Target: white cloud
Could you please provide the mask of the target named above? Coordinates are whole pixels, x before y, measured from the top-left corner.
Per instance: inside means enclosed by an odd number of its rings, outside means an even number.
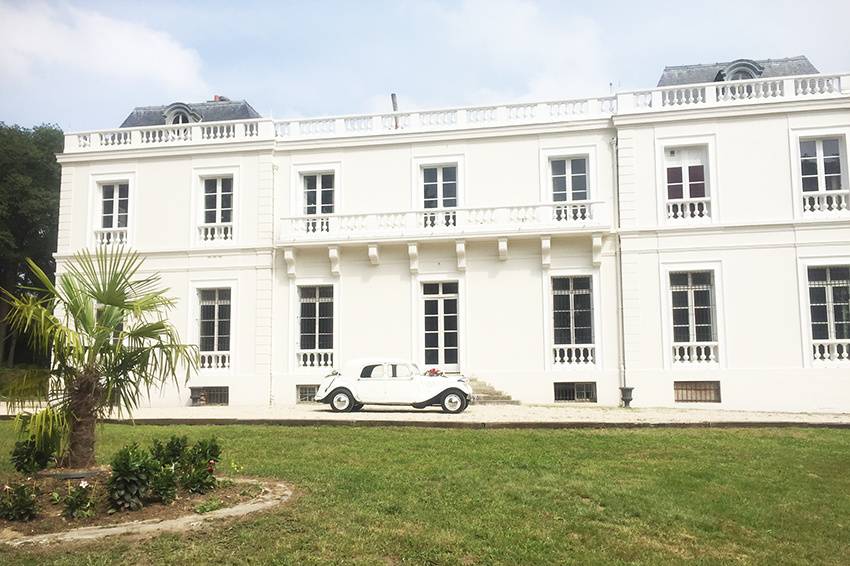
[[[44,79],[54,73],[73,74],[117,81],[146,82],[149,88],[158,88],[170,93],[200,94],[208,89],[201,75],[201,60],[196,52],[183,46],[169,35],[134,22],[109,17],[97,12],[63,4],[0,2],[0,74],[7,80],[26,83],[43,83]],[[105,83],[96,83],[100,88]]]
[[[465,0],[457,9],[447,8],[442,15],[451,41],[458,51],[459,64],[465,66],[482,65],[488,74],[502,74],[512,83],[521,85],[518,95],[523,98],[559,98],[604,93],[610,77],[601,28],[593,19],[577,14],[567,17],[548,14],[538,3],[528,0]],[[488,89],[473,94],[477,97],[491,98],[499,95],[498,90]]]

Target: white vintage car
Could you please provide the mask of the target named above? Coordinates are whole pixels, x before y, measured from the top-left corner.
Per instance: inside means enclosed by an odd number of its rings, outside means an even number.
[[[465,410],[472,398],[472,390],[463,376],[430,375],[422,372],[417,365],[405,360],[389,359],[363,359],[353,361],[345,365],[342,372],[334,371],[322,381],[315,396],[316,401],[326,403],[336,412],[359,411],[365,404],[386,405],[408,405],[417,408],[440,405],[445,412],[459,413]]]

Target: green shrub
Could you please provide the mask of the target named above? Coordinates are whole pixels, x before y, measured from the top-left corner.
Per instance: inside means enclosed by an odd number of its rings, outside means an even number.
[[[209,462],[203,462],[199,461],[191,462],[187,462],[181,467],[180,480],[181,485],[188,491],[194,493],[206,493],[212,490],[216,487],[216,479],[213,474],[214,466]]]
[[[188,454],[190,459],[194,462],[202,462],[207,463],[210,461],[219,462],[221,457],[221,449],[216,437],[212,437],[209,439],[203,439],[199,440],[193,445]]]
[[[69,487],[68,493],[63,500],[63,508],[62,515],[67,518],[72,519],[88,518],[93,516],[95,509],[93,495],[94,490],[93,486],[83,479],[76,487]]]
[[[0,517],[12,521],[28,521],[33,519],[37,514],[37,509],[36,500],[38,493],[37,487],[23,483],[10,486],[8,485],[4,486],[0,495]]]
[[[26,440],[16,442],[11,455],[11,461],[15,469],[19,472],[25,474],[31,474],[37,471],[45,469],[53,459],[56,449],[55,445],[48,444],[40,448],[33,437]]]
[[[173,434],[164,445],[159,439],[154,439],[151,449],[151,455],[164,466],[171,466],[179,463],[185,458],[188,445],[188,440],[186,436],[180,437]]]
[[[141,449],[136,442],[120,449],[115,455],[111,463],[112,473],[108,483],[108,497],[113,510],[137,510],[143,506],[143,501],[149,497],[153,477],[161,467],[158,461],[152,458],[148,451]]]
[[[170,504],[176,498],[177,478],[173,464],[169,466],[163,466],[153,474],[151,485],[151,497],[159,501],[164,504]]]

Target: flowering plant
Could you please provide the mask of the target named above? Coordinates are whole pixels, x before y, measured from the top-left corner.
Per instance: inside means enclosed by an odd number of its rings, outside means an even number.
[[[439,376],[443,376],[444,374],[442,371],[437,368],[429,368],[425,373],[426,376],[430,376],[434,377]]]
[[[94,512],[94,502],[92,497],[94,489],[86,480],[82,480],[77,486],[71,487],[69,481],[68,493],[64,500],[64,508],[62,513],[64,517],[71,519],[87,518],[93,516]]]

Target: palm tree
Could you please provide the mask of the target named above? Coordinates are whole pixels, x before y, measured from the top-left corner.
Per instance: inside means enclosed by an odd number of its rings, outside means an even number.
[[[158,387],[169,381],[177,382],[179,374],[185,372],[186,380],[197,367],[197,347],[181,343],[178,333],[164,316],[176,303],[166,296],[158,276],[138,276],[142,261],[138,254],[119,248],[110,252],[101,248],[94,254],[87,251],[76,253],[55,285],[33,261],[26,261],[41,286],[23,288],[19,297],[2,289],[3,299],[11,306],[7,318],[11,327],[30,340],[33,348],[51,356],[50,368],[41,372],[48,385],[40,390],[40,411],[25,418],[30,432],[37,439],[49,437],[59,431],[61,461],[73,468],[91,467],[94,463],[96,419],[113,414],[130,416],[153,387]],[[7,395],[10,408],[24,412],[35,390],[31,385],[34,377],[30,372]]]

